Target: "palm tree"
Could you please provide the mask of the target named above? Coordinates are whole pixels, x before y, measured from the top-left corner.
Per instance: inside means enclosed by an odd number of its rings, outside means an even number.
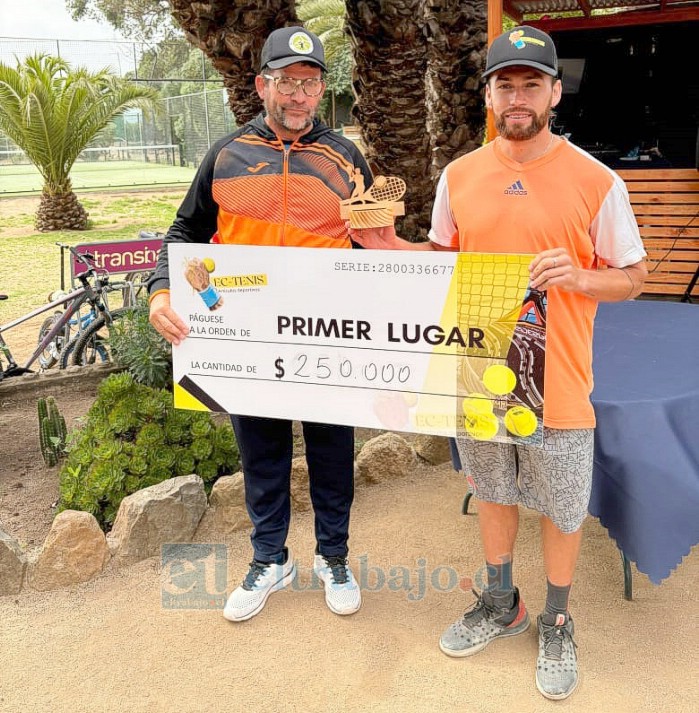
[[[400,227],[404,236],[414,240],[425,237],[429,226],[436,179],[448,162],[482,144],[485,121],[481,74],[487,46],[487,6],[484,0],[443,0],[437,4],[423,0],[346,0],[349,32],[356,66],[354,86],[357,99],[355,114],[368,148],[367,155],[380,172],[395,173],[405,178],[409,187],[406,197],[406,217]]]
[[[429,223],[434,187],[430,172],[431,160],[425,94],[425,79],[427,68],[427,57],[424,22],[423,0],[347,0],[347,29],[353,48],[356,69],[353,84],[357,101],[353,112],[361,131],[367,158],[375,172],[400,175],[409,186],[405,196],[406,216],[399,225],[400,235],[414,239],[425,237]]]
[[[427,125],[431,146],[431,173],[435,180],[450,161],[479,147],[483,142],[486,116],[483,98],[483,83],[480,76],[484,66],[487,50],[487,3],[482,0],[441,0],[438,4],[426,3],[427,15],[426,19],[428,68],[426,78]]]
[[[38,54],[27,58],[14,68],[0,63],[0,130],[22,149],[41,174],[44,182],[40,204],[36,217],[36,228],[41,231],[66,229],[83,230],[87,228],[87,214],[72,190],[70,171],[79,154],[112,119],[128,108],[153,106],[158,93],[152,90],[140,87],[112,75],[105,70],[94,73],[82,68],[74,70],[61,58]]]
[[[223,76],[223,82],[228,94],[230,106],[239,125],[251,120],[263,108],[255,89],[254,80],[259,68],[259,59],[263,43],[270,32],[279,27],[299,24],[295,9],[294,0],[266,0],[262,2],[253,0],[170,0],[173,17],[182,28],[188,41],[203,50],[216,70]]]

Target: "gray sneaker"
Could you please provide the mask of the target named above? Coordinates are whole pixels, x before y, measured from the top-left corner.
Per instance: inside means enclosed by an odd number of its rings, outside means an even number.
[[[536,673],[536,684],[540,693],[548,699],[558,700],[567,698],[575,689],[578,683],[576,645],[573,638],[574,630],[573,620],[570,616],[558,615],[556,623],[552,625],[544,624],[541,614],[537,620],[539,636],[539,650]]]
[[[482,650],[495,638],[513,636],[524,632],[529,626],[530,622],[528,614],[519,594],[519,590],[515,587],[513,607],[509,609],[496,608],[489,592],[485,590],[480,595],[474,590],[477,600],[471,609],[467,610],[463,617],[449,627],[442,635],[439,642],[440,650],[451,657],[464,657],[472,655]]]

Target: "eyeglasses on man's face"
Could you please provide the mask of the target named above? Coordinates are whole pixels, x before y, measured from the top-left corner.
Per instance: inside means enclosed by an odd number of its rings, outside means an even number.
[[[317,97],[323,90],[325,83],[322,79],[316,78],[296,79],[284,76],[274,77],[267,74],[262,74],[264,78],[273,82],[277,91],[281,94],[289,96],[294,94],[300,85],[304,94],[310,97]]]

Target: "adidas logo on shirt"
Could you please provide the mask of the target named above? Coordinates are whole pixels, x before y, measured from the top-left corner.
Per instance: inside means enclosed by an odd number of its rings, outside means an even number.
[[[527,195],[528,193],[524,188],[521,180],[518,180],[510,186],[504,190],[504,194],[509,195]]]

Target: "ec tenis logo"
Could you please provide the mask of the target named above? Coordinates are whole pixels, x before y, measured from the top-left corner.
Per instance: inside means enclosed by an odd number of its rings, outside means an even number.
[[[266,273],[259,274],[231,275],[212,278],[213,285],[217,288],[231,288],[235,289],[244,288],[253,288],[268,285],[268,278]]]
[[[509,40],[514,47],[518,49],[523,49],[526,47],[526,43],[539,45],[539,46],[545,47],[545,42],[537,38],[528,37],[524,35],[524,31],[520,30],[517,30],[510,33]]]
[[[292,35],[289,40],[289,46],[291,50],[298,54],[307,55],[312,53],[313,49],[313,42],[305,33],[297,32]]]

